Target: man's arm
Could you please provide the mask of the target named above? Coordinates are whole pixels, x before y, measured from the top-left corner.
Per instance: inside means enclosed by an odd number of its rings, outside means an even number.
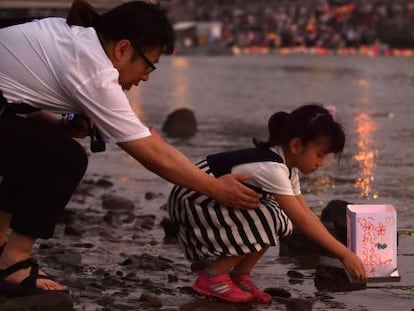
[[[258,195],[251,189],[241,184],[240,181],[248,179],[248,176],[241,174],[232,174],[226,175],[217,179],[205,173],[193,164],[188,158],[175,148],[156,136],[152,135],[147,137],[127,142],[118,143],[119,146],[148,169],[160,176],[173,183],[207,195],[214,198],[221,204],[226,206],[246,208],[257,208],[259,205]]]
[[[58,114],[43,110],[38,111],[28,115],[29,118],[58,127],[64,129],[67,133],[69,135],[76,138],[83,138],[90,135],[89,130],[88,123],[92,124],[89,118],[85,117],[81,115],[78,115],[78,120],[75,125],[74,122],[66,122],[64,118]]]

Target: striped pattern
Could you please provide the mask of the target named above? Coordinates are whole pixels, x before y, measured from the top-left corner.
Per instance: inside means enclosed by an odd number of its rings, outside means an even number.
[[[290,220],[270,194],[264,195],[261,200],[261,208],[254,210],[247,210],[228,208],[220,205],[211,198],[180,186],[174,186],[168,200],[168,208],[171,219],[178,224],[178,238],[183,245],[188,259],[196,261],[227,256],[237,256],[259,251],[267,245],[278,245],[278,236],[286,236],[292,232],[293,226]],[[198,163],[199,168],[211,174],[206,160]]]
[[[210,291],[211,291],[220,295],[223,295],[229,292],[231,289],[229,285],[223,282],[219,282],[221,283],[216,283],[209,286]]]

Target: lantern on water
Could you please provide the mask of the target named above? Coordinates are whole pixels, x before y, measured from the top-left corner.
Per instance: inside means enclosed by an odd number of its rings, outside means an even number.
[[[347,206],[347,246],[361,259],[365,266],[369,282],[382,281],[398,281],[400,280],[397,268],[397,214],[395,208],[391,205],[367,204],[351,204]]]

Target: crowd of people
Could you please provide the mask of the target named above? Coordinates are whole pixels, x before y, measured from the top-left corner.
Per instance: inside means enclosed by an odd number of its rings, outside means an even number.
[[[215,0],[174,0],[166,2],[171,6],[170,14],[174,20],[191,19],[200,22],[219,21],[222,26],[220,37],[201,38],[204,44],[217,44],[242,47],[261,46],[280,48],[296,46],[309,47],[318,47],[330,49],[353,48],[381,43],[387,35],[381,31],[390,27],[384,27],[384,22],[398,22],[400,26],[414,24],[414,2],[406,0],[393,1],[387,0],[374,0],[370,1],[358,0],[300,0],[296,1],[276,0],[262,0],[258,1],[238,0],[221,1]],[[194,45],[201,44],[194,41]]]

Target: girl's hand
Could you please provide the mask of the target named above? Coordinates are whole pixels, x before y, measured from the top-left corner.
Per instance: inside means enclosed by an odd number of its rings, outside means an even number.
[[[346,255],[342,259],[342,261],[346,270],[355,278],[365,283],[367,282],[367,277],[365,267],[360,258],[355,254],[351,251],[349,250]]]

